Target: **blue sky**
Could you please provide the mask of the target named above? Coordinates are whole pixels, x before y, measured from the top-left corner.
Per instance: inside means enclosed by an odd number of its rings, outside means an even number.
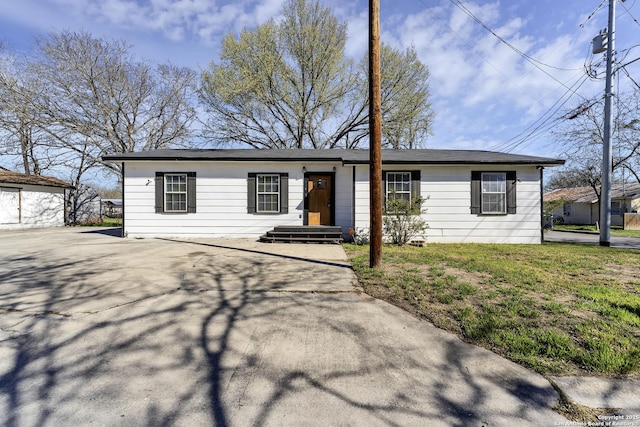
[[[577,106],[582,98],[589,98],[604,93],[604,80],[585,80],[584,66],[590,56],[592,38],[607,26],[607,0],[546,0],[460,1],[474,16],[515,48],[533,59],[528,61],[472,19],[454,4],[456,0],[381,0],[381,28],[383,41],[399,48],[414,45],[421,60],[430,68],[432,103],[435,112],[434,135],[426,142],[429,148],[494,149],[526,154],[561,156],[562,150],[549,131],[555,123],[553,111],[565,102],[565,108]],[[133,52],[142,59],[158,62],[170,62],[200,70],[217,57],[222,37],[230,32],[238,33],[244,27],[253,28],[271,18],[278,18],[285,0],[4,0],[0,12],[0,37],[13,51],[30,52],[35,36],[62,30],[86,30],[99,37],[124,39],[133,46]],[[360,59],[367,48],[368,0],[322,0],[323,4],[331,8],[337,17],[348,24],[349,34],[347,55]],[[640,30],[640,5],[634,0],[617,3],[617,52],[628,53],[627,62],[640,56]],[[640,76],[640,61],[627,68],[633,76]],[[631,88],[632,82],[621,73],[620,88]],[[530,138],[521,138],[539,127]],[[604,77],[604,66],[597,70]],[[596,63],[603,55],[593,57]]]

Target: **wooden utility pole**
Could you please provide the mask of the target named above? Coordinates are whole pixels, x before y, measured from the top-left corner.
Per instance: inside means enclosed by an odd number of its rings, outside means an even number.
[[[369,101],[370,163],[370,268],[381,267],[382,257],[382,170],[381,147],[381,124],[380,47],[379,17],[380,11],[379,0],[369,0]]]

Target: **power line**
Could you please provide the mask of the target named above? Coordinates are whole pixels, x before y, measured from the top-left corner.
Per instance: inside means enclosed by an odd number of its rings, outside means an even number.
[[[564,84],[546,71],[540,67],[540,65],[551,68],[563,71],[574,71],[577,69],[568,69],[552,66],[535,59],[523,52],[499,35],[470,11],[460,0],[449,0],[452,4],[461,10],[486,30],[500,41],[522,57],[549,77],[565,88],[567,88]]]
[[[572,71],[581,70],[580,68],[566,69],[550,66],[543,63],[532,58],[520,51],[498,35],[474,15],[467,9],[466,13],[496,37],[526,59],[536,62],[538,62],[549,67],[558,69],[559,70]],[[420,0],[421,3],[443,23],[447,26],[456,37],[469,47],[471,47],[449,24],[446,20],[437,14],[434,9],[429,9],[424,0]],[[486,63],[493,68],[516,87],[520,87],[520,85],[513,81],[500,70],[491,63],[481,56],[481,59]],[[586,99],[563,83],[551,76],[545,71],[541,69],[544,72],[574,95],[581,96],[586,102]],[[538,104],[543,105],[539,100],[535,99]],[[462,10],[466,9],[461,3]],[[455,6],[454,0],[450,0],[454,4]],[[565,93],[563,97],[567,94]]]
[[[580,28],[584,28],[587,22],[595,16],[607,1],[608,0],[603,0],[600,4],[586,19],[581,25],[580,23]]]
[[[593,67],[592,60],[592,56],[587,58],[584,67],[587,74],[570,86],[560,81],[541,67],[542,66],[564,71],[573,71],[581,69],[569,69],[552,66],[538,60],[523,52],[498,34],[474,14],[459,0],[448,0],[454,5],[501,42],[567,90],[562,95],[544,114],[525,129],[515,136],[506,141],[491,147],[491,149],[503,150],[509,152],[521,146],[527,142],[531,143],[533,139],[537,138],[557,124],[559,121],[568,119],[568,117],[558,117],[554,118],[554,115],[569,102],[573,95],[580,97],[583,101],[582,106],[587,109],[591,106],[586,104],[590,101],[576,91],[590,78],[596,78],[591,69]],[[584,23],[579,26],[584,29],[585,24],[600,10],[607,0],[603,0],[599,6],[589,15]],[[439,19],[447,25],[458,38],[462,39],[449,25],[448,23],[438,16]],[[423,5],[427,7],[424,1],[420,0]]]
[[[640,85],[632,78],[630,74],[627,69],[623,67],[621,68],[620,68],[625,74],[635,85],[638,89],[640,89]]]
[[[627,13],[638,26],[640,26],[640,22],[634,17],[629,8],[627,8],[624,4],[624,2],[622,2],[620,3]]]
[[[492,150],[497,150],[509,152],[521,146],[526,142],[544,133],[553,127],[558,122],[564,119],[563,117],[554,117],[557,112],[565,105],[582,85],[588,80],[588,76],[583,75],[581,79],[577,80],[549,109],[530,125],[515,136],[504,142],[491,147]]]

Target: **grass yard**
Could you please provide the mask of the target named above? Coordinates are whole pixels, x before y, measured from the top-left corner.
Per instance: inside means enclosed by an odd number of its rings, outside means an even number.
[[[369,269],[369,246],[343,245],[366,293],[394,304],[430,321],[439,327],[457,334],[465,341],[485,347],[518,363],[543,374],[596,374],[610,376],[638,376],[640,372],[640,251],[559,243],[537,245],[429,244],[424,248],[387,246],[383,250],[383,268]]]
[[[99,223],[99,226],[110,227],[121,227],[122,225],[122,218],[115,218],[103,217],[101,223]]]
[[[101,221],[94,220],[78,224],[77,225],[85,226],[102,227],[122,227],[122,218],[111,218],[104,216]]]

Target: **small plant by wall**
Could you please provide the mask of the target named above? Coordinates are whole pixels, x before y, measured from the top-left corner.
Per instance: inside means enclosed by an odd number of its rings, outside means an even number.
[[[391,195],[386,203],[383,214],[383,232],[386,238],[392,243],[401,246],[406,244],[415,237],[420,236],[428,229],[428,225],[422,216],[425,212],[422,208],[424,201],[427,199],[421,196],[413,197],[409,200]]]

